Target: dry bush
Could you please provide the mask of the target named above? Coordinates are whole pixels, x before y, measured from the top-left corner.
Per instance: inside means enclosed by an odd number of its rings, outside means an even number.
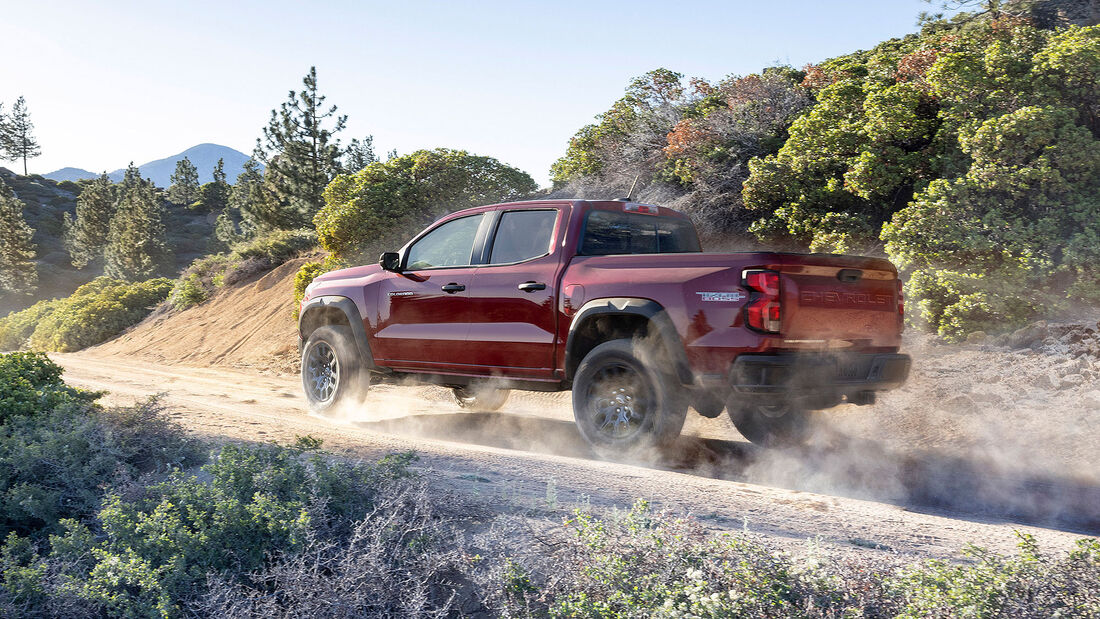
[[[350,535],[342,539],[312,534],[300,553],[280,554],[269,567],[248,575],[243,583],[213,576],[208,580],[209,593],[191,608],[199,616],[246,617],[441,617],[464,611],[459,597],[473,599],[466,583],[468,564],[463,548],[463,537],[449,518],[441,517],[434,505],[439,497],[429,495],[425,482],[419,481],[388,487],[367,516],[356,523]]]

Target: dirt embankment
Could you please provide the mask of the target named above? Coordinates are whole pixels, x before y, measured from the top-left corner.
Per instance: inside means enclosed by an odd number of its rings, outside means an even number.
[[[286,372],[294,371],[297,358],[297,340],[292,288],[294,276],[306,259],[302,258],[289,261],[254,280],[221,289],[207,302],[182,312],[158,311],[119,337],[87,350],[86,354],[93,356],[120,356],[146,359],[160,363],[199,366],[227,366]]]

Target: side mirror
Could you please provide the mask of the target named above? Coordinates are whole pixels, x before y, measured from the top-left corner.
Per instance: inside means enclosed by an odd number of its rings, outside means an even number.
[[[401,255],[397,252],[385,252],[380,255],[379,263],[382,269],[386,271],[400,272]]]

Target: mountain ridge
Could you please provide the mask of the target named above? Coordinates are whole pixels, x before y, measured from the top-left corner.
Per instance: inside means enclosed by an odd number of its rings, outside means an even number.
[[[186,156],[198,170],[200,183],[211,182],[213,170],[219,158],[223,159],[227,179],[231,184],[243,170],[244,163],[249,159],[248,155],[227,146],[211,143],[200,143],[174,155],[150,161],[138,166],[141,176],[153,181],[159,187],[168,187],[171,183],[171,176],[175,171],[176,163]],[[98,173],[75,167],[65,167],[43,175],[44,177],[56,181],[74,181],[99,177]],[[120,168],[108,173],[108,177],[114,182],[122,181],[127,168]]]

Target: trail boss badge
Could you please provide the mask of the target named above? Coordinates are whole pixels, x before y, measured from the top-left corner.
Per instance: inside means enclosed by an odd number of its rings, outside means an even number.
[[[696,292],[701,297],[701,301],[708,302],[735,302],[746,298],[744,294],[739,291],[733,292]]]

